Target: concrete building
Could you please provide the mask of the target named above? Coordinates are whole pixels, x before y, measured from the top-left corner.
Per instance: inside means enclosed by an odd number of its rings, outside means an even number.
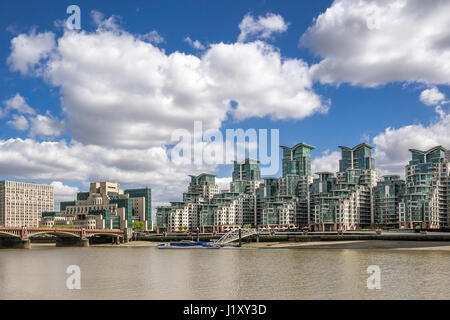
[[[70,222],[65,216],[64,217],[62,212],[52,211],[45,211],[47,212],[42,212],[42,216],[39,225],[41,227],[51,228],[56,227],[62,227],[60,228],[69,227],[73,227]]]
[[[76,200],[61,202],[60,207],[62,217],[66,220],[66,224],[76,228],[97,229],[119,229],[132,228],[133,222],[144,222],[144,230],[151,230],[152,226],[151,215],[151,189],[147,188],[126,190],[120,190],[118,183],[108,182],[95,182],[90,184],[89,192],[78,192]],[[42,220],[43,224],[52,224],[60,223],[59,214],[52,215],[46,215]]]
[[[53,186],[19,181],[0,181],[0,226],[13,227],[38,227],[42,216],[42,212],[54,210],[54,193]]]

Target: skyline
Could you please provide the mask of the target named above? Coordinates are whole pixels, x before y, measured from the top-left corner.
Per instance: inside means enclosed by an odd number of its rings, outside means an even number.
[[[191,129],[195,120],[203,120],[205,127],[223,130],[237,128],[280,129],[280,145],[292,145],[302,140],[317,147],[312,154],[313,171],[337,171],[340,154],[338,146],[366,142],[374,146],[375,163],[380,174],[403,174],[410,148],[427,149],[437,145],[450,148],[450,119],[448,105],[450,71],[449,30],[444,13],[450,4],[434,2],[435,6],[415,1],[391,1],[392,7],[382,7],[365,0],[359,6],[348,8],[348,1],[292,4],[256,1],[224,7],[222,2],[192,4],[177,1],[176,11],[168,4],[135,2],[135,9],[118,4],[78,1],[82,15],[82,31],[64,32],[61,22],[67,19],[66,9],[71,2],[27,4],[29,11],[23,10],[24,2],[1,3],[0,46],[0,179],[19,179],[53,183],[60,200],[71,198],[89,182],[105,176],[128,187],[150,185],[154,191],[155,205],[175,200],[188,182],[188,174],[213,173],[226,184],[232,170],[231,164],[212,167],[177,167],[167,160],[168,137],[177,128]],[[396,28],[385,17],[396,18],[399,24]],[[113,48],[118,56],[109,55]]]

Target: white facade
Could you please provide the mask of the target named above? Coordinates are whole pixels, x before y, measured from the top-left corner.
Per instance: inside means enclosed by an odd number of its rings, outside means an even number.
[[[40,184],[16,181],[0,181],[0,226],[13,227],[38,227],[42,216],[42,212],[49,211],[54,211],[54,193],[53,186]]]

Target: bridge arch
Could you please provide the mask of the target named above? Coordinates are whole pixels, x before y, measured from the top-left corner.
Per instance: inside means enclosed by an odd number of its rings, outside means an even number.
[[[116,237],[123,238],[124,236],[123,234],[109,233],[105,233],[99,232],[97,233],[90,233],[86,234],[86,238],[89,238],[95,236],[99,236]]]
[[[0,231],[0,235],[5,235],[9,236],[13,238],[17,238],[21,239],[21,238],[20,234],[16,234],[11,232],[5,231]]]
[[[81,238],[80,235],[76,235],[78,234],[71,232],[55,231],[45,230],[47,231],[29,232],[29,233],[28,237],[31,238],[37,235],[41,235],[43,234],[57,236],[61,237],[64,236],[69,236],[73,238]]]

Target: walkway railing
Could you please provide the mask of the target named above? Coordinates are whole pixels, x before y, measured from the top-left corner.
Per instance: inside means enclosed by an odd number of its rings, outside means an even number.
[[[215,244],[222,245],[239,240],[240,237],[242,239],[253,235],[259,234],[258,233],[257,229],[242,229],[236,228],[224,234],[220,239],[215,242]]]

